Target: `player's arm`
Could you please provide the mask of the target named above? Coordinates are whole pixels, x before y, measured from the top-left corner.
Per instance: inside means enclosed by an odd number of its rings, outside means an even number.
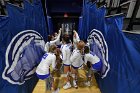
[[[80,39],[78,34],[74,29],[73,33],[74,31],[74,43],[76,43],[80,41]]]
[[[50,41],[50,44],[53,44],[59,41],[61,34],[61,27],[58,34],[58,35],[56,39],[52,41]]]

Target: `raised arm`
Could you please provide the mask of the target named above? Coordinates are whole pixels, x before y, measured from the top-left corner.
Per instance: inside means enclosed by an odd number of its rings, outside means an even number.
[[[74,29],[73,33],[74,31],[74,35],[73,39],[74,43],[76,43],[80,41],[80,39],[78,34]]]
[[[59,41],[60,40],[61,32],[61,27],[58,34],[58,35],[56,39],[52,41],[50,41],[50,44],[53,44]]]

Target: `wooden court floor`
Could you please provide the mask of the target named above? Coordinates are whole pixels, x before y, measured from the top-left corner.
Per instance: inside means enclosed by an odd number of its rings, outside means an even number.
[[[85,86],[84,83],[86,80],[86,76],[84,70],[79,70],[79,75],[78,82],[79,80],[78,87],[79,85],[78,89],[73,88],[73,87],[67,90],[65,90],[62,88],[64,83],[66,83],[64,81],[64,77],[61,76],[59,79],[59,86],[60,90],[59,93],[101,93],[99,88],[98,87],[98,86],[94,77],[93,77],[91,86],[89,87]],[[51,93],[51,91],[45,91],[45,81],[41,80],[40,79],[36,86],[33,92],[34,93]]]

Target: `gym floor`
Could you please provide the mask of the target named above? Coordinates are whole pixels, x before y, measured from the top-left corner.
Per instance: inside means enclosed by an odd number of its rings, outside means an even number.
[[[77,89],[73,88],[73,87],[69,89],[65,90],[62,88],[64,83],[64,79],[65,79],[61,74],[61,77],[59,79],[59,85],[58,85],[60,89],[59,93],[101,93],[99,88],[98,87],[98,86],[94,77],[92,78],[92,82],[90,87],[85,86],[84,83],[86,80],[86,75],[84,70],[80,69],[79,72],[79,79],[78,77],[79,83],[78,84],[79,88]],[[41,80],[40,79],[36,86],[33,92],[34,93],[51,93],[51,91],[45,91],[45,81]]]

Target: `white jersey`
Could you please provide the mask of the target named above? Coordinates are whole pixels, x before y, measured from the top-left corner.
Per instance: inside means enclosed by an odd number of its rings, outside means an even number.
[[[81,65],[84,63],[82,59],[82,53],[81,55],[80,50],[76,49],[75,48],[70,58],[71,63],[72,61],[72,66],[77,67],[83,66]]]
[[[49,69],[51,64],[52,65],[52,69],[55,69],[56,63],[56,56],[52,53],[45,53],[47,54],[43,54],[45,55],[43,56],[41,61],[36,70],[36,73],[40,75],[44,75],[49,74]]]
[[[59,33],[56,39],[52,41],[46,43],[45,46],[45,50],[44,48],[45,52],[48,52],[49,51],[49,47],[52,45],[55,45],[57,43],[55,42],[60,42],[60,37],[61,33]]]
[[[45,50],[44,48],[45,52],[47,52],[49,51],[50,43],[51,42],[47,42],[45,45]],[[53,44],[52,43],[52,45],[53,45]]]
[[[70,65],[71,64],[70,60],[71,52],[71,44],[64,44],[66,45],[62,45],[61,49],[62,47],[62,59],[64,64],[66,65]]]
[[[64,45],[61,41],[61,45],[60,50],[62,53],[62,49]]]
[[[99,56],[98,58],[95,54],[87,53],[89,54],[85,54],[84,59],[84,64],[88,63],[86,62],[88,61],[92,63],[90,64],[94,64],[99,62],[100,61]]]
[[[60,39],[54,43],[57,45],[60,45],[61,44]],[[54,38],[57,39],[58,35],[57,37]]]

